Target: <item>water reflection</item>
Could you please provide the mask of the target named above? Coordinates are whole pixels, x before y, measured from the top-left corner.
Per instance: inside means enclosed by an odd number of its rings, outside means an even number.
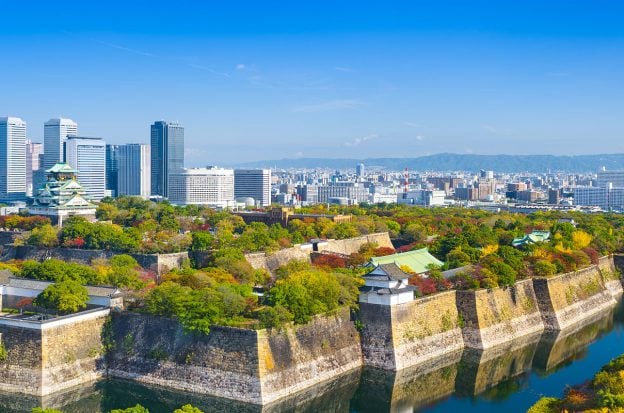
[[[581,382],[589,377],[604,363],[622,352],[624,339],[619,333],[624,317],[624,306],[620,305],[613,310],[572,330],[537,335],[484,351],[466,349],[396,373],[367,368],[350,373],[273,404],[262,407],[228,400],[145,386],[130,382],[110,380],[41,398],[21,395],[0,394],[0,410],[9,413],[26,413],[36,406],[41,406],[60,409],[65,413],[87,413],[108,412],[114,408],[127,407],[139,403],[149,408],[151,413],[170,413],[182,404],[191,403],[207,413],[218,412],[264,413],[291,412],[338,412],[351,413],[435,411],[449,412],[464,411],[523,411],[544,392],[561,392],[566,384]],[[594,357],[585,357],[589,348],[594,349]],[[577,364],[582,367],[581,373],[573,369]],[[576,371],[570,378],[567,369]]]

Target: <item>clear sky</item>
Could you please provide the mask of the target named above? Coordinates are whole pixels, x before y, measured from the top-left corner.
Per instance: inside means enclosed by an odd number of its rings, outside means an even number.
[[[156,119],[178,120],[185,126],[187,166],[297,157],[355,157],[418,156],[442,152],[495,154],[500,153],[534,153],[567,154],[624,152],[624,1],[442,1],[233,1],[40,1],[0,0],[2,15],[0,26],[0,116],[19,116],[28,123],[28,135],[34,140],[42,140],[44,120],[62,115],[78,121],[80,134],[105,138],[110,143],[149,142],[149,124]]]

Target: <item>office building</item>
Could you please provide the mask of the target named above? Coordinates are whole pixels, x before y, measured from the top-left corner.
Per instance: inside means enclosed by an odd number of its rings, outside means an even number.
[[[118,149],[118,160],[117,183],[118,196],[128,195],[131,196],[140,196],[144,198],[149,198],[151,193],[151,187],[150,183],[151,175],[150,171],[151,167],[150,146],[145,144],[127,144],[125,145],[120,145]]]
[[[356,176],[361,178],[365,176],[365,165],[362,163],[356,165]]]
[[[615,188],[624,188],[624,171],[609,171],[603,170],[598,172],[597,179],[597,186],[604,188],[608,187],[609,183]]]
[[[77,136],[77,125],[72,119],[58,118],[52,119],[44,123],[44,160],[43,169],[45,170],[49,169],[57,163],[65,161],[64,145],[68,136]]]
[[[350,182],[335,182],[330,185],[318,187],[318,196],[317,201],[320,203],[328,203],[330,198],[344,198],[349,200],[349,204],[358,203],[369,202],[370,193],[367,188],[358,183]]]
[[[236,169],[234,172],[234,187],[236,199],[243,198],[253,198],[256,206],[269,206],[271,203],[271,169]]]
[[[26,195],[26,124],[22,119],[15,117],[0,117],[0,200],[5,201],[11,201],[24,200]]]
[[[190,168],[182,171],[170,174],[169,189],[169,199],[172,203],[180,205],[203,205],[221,208],[229,207],[234,205],[234,172],[232,169],[210,168]]]
[[[85,137],[74,137],[67,138],[65,147],[67,162],[71,167],[77,170],[77,178],[85,189],[85,194],[88,199],[94,201],[98,201],[105,196],[106,167],[106,147],[105,143],[101,138]]]
[[[580,206],[597,206],[606,211],[614,210],[615,211],[624,211],[624,188],[617,188],[610,185],[606,187],[578,187],[574,188],[574,204]]]
[[[118,163],[119,149],[120,145],[106,144],[106,160],[105,164],[106,170],[106,189],[107,195],[114,197],[118,196]]]
[[[43,167],[43,143],[36,143],[26,139],[26,196],[33,196],[34,189],[39,187],[43,180],[44,176]]]
[[[151,196],[157,196],[168,197],[169,174],[174,173],[178,173],[184,170],[184,128],[177,123],[171,123],[164,121],[156,121],[151,127]]]

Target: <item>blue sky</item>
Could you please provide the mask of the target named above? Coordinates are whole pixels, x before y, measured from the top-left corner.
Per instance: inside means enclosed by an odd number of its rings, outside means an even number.
[[[187,165],[226,164],[252,160],[300,157],[353,157],[418,156],[442,152],[467,153],[534,153],[567,154],[624,152],[624,3],[616,1],[367,1],[262,2],[232,1],[189,2],[127,1],[88,2],[0,0],[3,16],[0,37],[4,58],[0,59],[0,115],[21,116],[28,124],[29,137],[41,141],[44,120],[61,115],[78,121],[80,134],[104,137],[109,143],[148,142],[150,122],[158,119],[179,120],[186,128]]]

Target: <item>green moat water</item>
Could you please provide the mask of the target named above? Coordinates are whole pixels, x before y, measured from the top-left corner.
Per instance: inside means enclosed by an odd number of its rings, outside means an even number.
[[[29,413],[33,406],[56,407],[66,413],[98,413],[139,403],[149,408],[151,413],[170,413],[182,404],[191,403],[206,412],[320,412],[378,413],[391,412],[523,412],[543,395],[559,396],[567,385],[578,384],[588,379],[603,365],[616,356],[624,353],[624,306],[621,302],[614,310],[568,333],[547,333],[484,352],[464,350],[426,364],[395,373],[366,369],[356,371],[272,405],[261,407],[218,398],[206,397],[118,380],[107,380],[62,393],[40,398],[0,393],[0,411],[10,413]]]

